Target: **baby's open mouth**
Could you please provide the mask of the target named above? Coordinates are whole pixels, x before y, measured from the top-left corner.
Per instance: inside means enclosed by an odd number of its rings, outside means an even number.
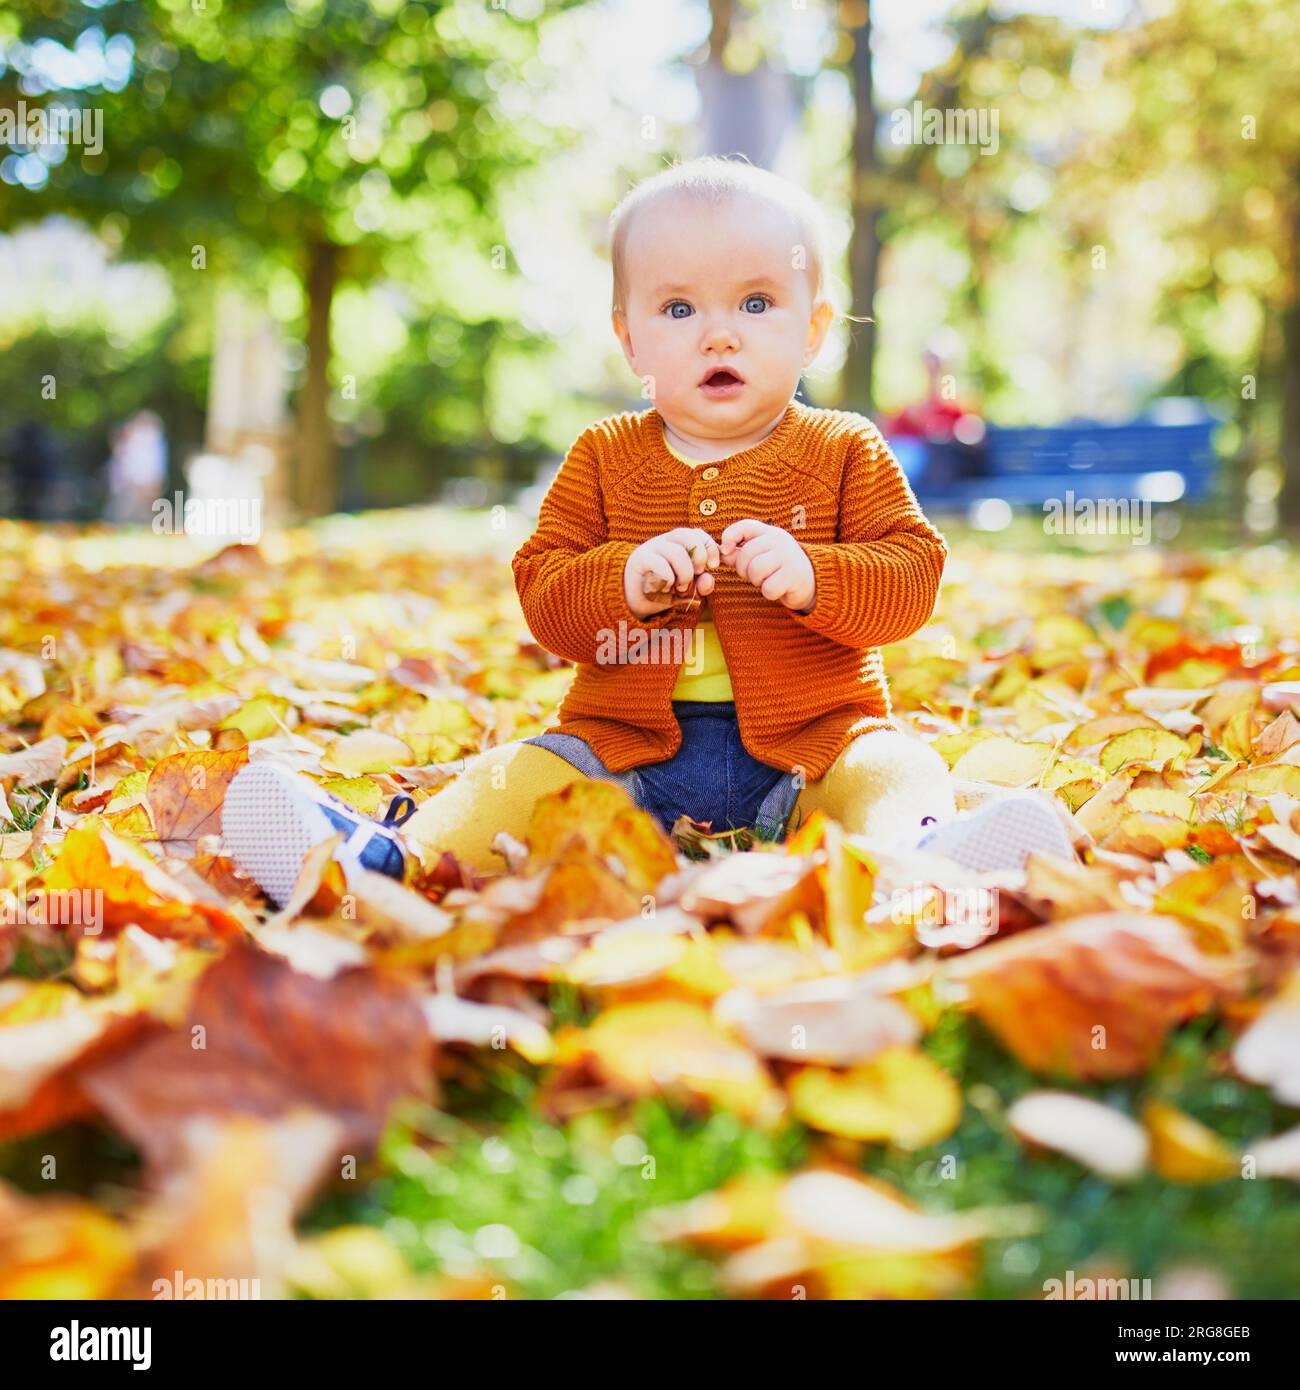
[[[736,372],[726,368],[713,369],[701,382],[700,386],[708,388],[719,388],[743,385],[743,379]]]

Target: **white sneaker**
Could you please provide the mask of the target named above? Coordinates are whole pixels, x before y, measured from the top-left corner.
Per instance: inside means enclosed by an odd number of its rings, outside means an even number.
[[[394,798],[382,823],[355,810],[305,777],[265,758],[248,763],[229,784],[222,810],[222,831],[225,849],[240,869],[251,876],[278,907],[289,900],[306,856],[314,846],[341,832],[346,837],[334,855],[342,865],[349,884],[362,869],[401,879],[406,861],[400,839],[392,832],[415,811],[415,802],[405,795]]]
[[[917,843],[916,848],[944,856],[967,869],[976,872],[1023,868],[1029,854],[1035,853],[1075,860],[1073,845],[1057,813],[1037,794],[1024,792],[997,799],[975,811],[959,813],[955,818],[927,831]]]

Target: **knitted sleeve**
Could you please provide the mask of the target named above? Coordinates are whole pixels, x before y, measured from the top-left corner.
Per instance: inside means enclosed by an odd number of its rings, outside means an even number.
[[[802,543],[812,562],[817,590],[811,611],[792,614],[801,624],[845,646],[870,648],[902,640],[926,624],[933,612],[947,555],[946,541],[923,514],[895,456],[874,425],[868,425],[851,443],[841,481],[839,539],[836,543]]]
[[[511,563],[517,592],[530,631],[542,647],[572,662],[594,664],[606,631],[616,632],[619,621],[626,622],[629,634],[634,627],[657,628],[679,616],[674,608],[640,621],[626,605],[622,580],[628,557],[637,548],[634,542],[608,540],[597,457],[589,435],[584,433],[573,445],[541,504],[536,532],[516,553]]]

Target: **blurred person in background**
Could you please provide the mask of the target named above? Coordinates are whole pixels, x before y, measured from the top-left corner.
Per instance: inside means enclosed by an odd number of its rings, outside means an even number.
[[[986,431],[983,419],[974,411],[946,397],[940,386],[942,359],[934,349],[927,349],[923,356],[929,383],[926,398],[882,418],[881,429],[895,451],[910,482],[923,476],[928,490],[941,489],[957,479],[984,475],[987,471],[984,444]]]
[[[116,433],[107,470],[105,520],[115,523],[146,524],[152,520],[154,503],[161,495],[167,476],[168,448],[160,417],[154,411],[142,410],[129,418]]]

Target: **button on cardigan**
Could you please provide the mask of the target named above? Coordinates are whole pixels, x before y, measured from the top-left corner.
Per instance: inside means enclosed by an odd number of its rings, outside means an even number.
[[[673,455],[666,445],[659,411],[624,412],[593,424],[576,440],[542,502],[536,532],[518,550],[511,565],[525,619],[540,645],[579,667],[550,731],[582,737],[612,772],[672,757],[683,737],[670,700],[699,614],[699,601],[678,603],[661,614],[639,621],[625,603],[622,573],[633,550],[653,536],[684,526],[703,528],[716,539],[735,521],[752,517],[790,531],[811,558],[816,584],[814,605],[802,615],[768,599],[724,565],[716,571],[711,611],[730,675],[741,736],[747,750],[761,761],[815,781],[856,735],[889,725],[890,701],[879,648],[913,634],[931,618],[947,554],[945,540],[924,515],[892,451],[869,419],[852,412],[810,407],[792,399],[775,430],[758,444],[718,462],[712,478]]]

